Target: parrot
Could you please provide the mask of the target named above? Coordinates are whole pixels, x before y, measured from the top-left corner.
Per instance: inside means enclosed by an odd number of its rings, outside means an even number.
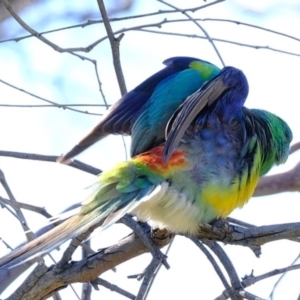
[[[57,162],[66,164],[70,163],[71,159],[98,141],[110,134],[116,134],[131,135],[131,146],[130,155],[133,156],[144,152],[164,142],[166,125],[173,113],[186,98],[197,90],[207,81],[219,74],[220,70],[218,67],[206,61],[197,58],[189,57],[173,57],[167,59],[163,62],[166,66],[165,68],[151,76],[131,91],[126,94],[109,109],[106,115],[97,126],[74,147],[64,155],[59,157]]]
[[[292,131],[284,120],[268,111],[257,109],[249,109],[244,106],[249,90],[247,79],[242,71],[233,67],[224,67],[218,75],[203,85],[203,87],[191,95],[174,111],[165,128],[165,142],[133,157],[127,161],[119,163],[113,168],[100,174],[91,194],[82,204],[79,210],[59,225],[50,231],[0,259],[0,268],[8,268],[53,249],[65,241],[86,231],[92,226],[101,225],[101,231],[115,223],[127,213],[137,217],[141,221],[151,221],[153,226],[167,229],[174,233],[197,235],[199,224],[208,223],[227,216],[237,207],[242,207],[251,197],[261,176],[265,175],[273,166],[284,163],[287,159],[292,138]]]

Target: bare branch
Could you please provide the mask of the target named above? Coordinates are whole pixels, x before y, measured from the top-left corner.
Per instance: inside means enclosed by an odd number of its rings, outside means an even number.
[[[47,269],[43,268],[40,270],[38,266],[32,275],[29,276],[25,283],[20,286],[18,290],[12,295],[12,299],[19,299],[17,295],[21,295],[30,299],[48,297],[53,291],[75,282],[83,282],[94,281],[102,273],[116,266],[122,262],[130,259],[148,251],[146,246],[133,234],[130,235],[112,246],[97,254],[91,256],[83,261],[69,264],[59,273],[53,269]],[[158,236],[154,237],[154,241],[160,248],[167,244],[170,240],[168,236],[165,236],[165,232],[163,230],[163,236]]]
[[[269,297],[272,300],[273,300],[274,293],[278,284],[282,281],[283,277],[287,274],[287,272],[294,270],[300,269],[300,264],[297,265],[296,263],[299,259],[300,255],[295,259],[290,266],[282,269],[277,269],[269,273],[268,275],[264,274],[265,275],[261,277],[262,279],[267,278],[271,276],[273,276],[281,273],[282,274],[275,284],[271,293]]]
[[[281,193],[282,192],[291,191],[295,191],[300,192],[300,161],[294,168],[286,172],[279,174],[267,176],[261,178],[255,191],[253,196],[262,196]]]
[[[96,254],[91,255],[88,259],[70,264],[65,264],[63,268],[59,269],[54,268],[43,272],[44,268],[42,267],[42,274],[38,279],[35,275],[29,276],[27,283],[21,286],[14,295],[22,294],[23,296],[28,294],[29,299],[34,299],[38,294],[41,298],[47,289],[53,291],[58,288],[74,282],[85,282],[92,281],[105,271],[110,269],[125,261],[148,251],[143,242],[133,234],[123,239],[116,244]],[[291,238],[300,236],[300,223],[292,223],[288,224],[264,226],[247,229],[242,227],[229,225],[224,228],[209,226],[200,226],[199,237],[209,239],[222,241],[228,244],[240,245],[252,248],[275,240]],[[165,230],[157,230],[155,234],[152,238],[158,247],[162,247],[169,243],[173,236]],[[26,284],[35,285],[28,291]]]
[[[232,288],[236,295],[236,292],[242,289],[242,286],[236,271],[231,261],[223,249],[215,242],[207,240],[202,241],[210,248],[219,259],[223,265],[230,279]],[[228,289],[227,292],[229,292]]]
[[[36,154],[19,152],[9,151],[0,150],[0,156],[10,157],[22,159],[36,160],[40,161],[49,162],[55,162],[56,164],[57,158],[60,156],[46,155]],[[94,175],[98,175],[102,172],[101,170],[84,163],[77,160],[73,160],[69,165],[66,165],[80,170]]]
[[[264,31],[277,35],[285,37],[289,39],[292,39],[296,41],[300,41],[300,39],[294,36],[290,35],[267,28],[260,26],[235,20],[224,19],[214,18],[205,18],[201,20],[204,21],[209,21],[229,23],[233,23],[237,25],[242,25],[256,29],[263,31]]]
[[[120,90],[122,95],[126,94],[127,91],[124,77],[121,65],[119,48],[121,39],[123,38],[124,34],[122,34],[117,38],[115,38],[115,37],[110,24],[109,18],[108,18],[104,3],[102,0],[97,0],[98,5],[101,13],[106,30],[110,43],[112,51],[113,60],[115,71],[118,81]]]
[[[256,256],[259,257],[260,253],[260,246],[273,241],[284,239],[291,239],[296,238],[300,236],[300,222],[295,223],[289,223],[255,227],[247,228],[229,224],[222,227],[206,224],[200,224],[199,231],[196,238],[203,239],[212,239],[223,242],[229,244],[244,246],[248,247],[253,250]]]
[[[57,103],[56,105],[54,104],[48,104],[50,105],[44,104],[37,105],[33,104],[22,104],[24,105],[16,104],[0,104],[0,107],[4,107],[19,108],[17,107],[24,108],[39,108],[43,107],[56,108],[61,108],[66,109],[70,107],[108,107],[108,108],[112,105],[100,104],[63,104]],[[93,113],[85,112],[83,113],[91,114]],[[101,114],[94,114],[97,115],[103,115]]]
[[[27,238],[29,241],[34,239],[35,238],[34,234],[30,231],[30,229],[27,224],[26,220],[21,210],[19,205],[14,196],[7,182],[4,174],[2,170],[0,170],[0,182],[4,188],[10,200],[10,206],[14,209]]]
[[[40,214],[46,217],[47,218],[51,218],[52,216],[52,215],[48,213],[46,209],[44,207],[40,207],[25,203],[21,202],[18,201],[18,204],[19,208],[29,210]],[[11,201],[0,196],[0,204],[2,204],[11,205]]]
[[[62,299],[59,294],[58,292],[56,293],[54,293],[53,297],[52,295],[53,299],[54,300],[62,300]]]
[[[145,296],[148,292],[152,282],[153,278],[159,267],[162,263],[168,270],[170,267],[168,263],[167,263],[165,255],[155,246],[150,238],[150,235],[145,232],[142,227],[145,223],[135,221],[130,217],[126,215],[121,220],[121,222],[133,230],[137,236],[138,236],[148,249],[152,256],[152,260],[143,273],[136,275],[132,275],[128,278],[136,278],[139,280],[143,279],[142,283],[139,290],[137,297],[136,295],[136,300],[141,300],[145,299]]]
[[[202,25],[201,25],[196,21],[186,12],[171,4],[162,0],[157,0],[160,2],[168,6],[173,8],[178,11],[182,12],[183,14],[187,16],[187,18],[191,20],[196,26],[200,28],[200,29],[204,34],[208,40],[212,45],[224,68],[225,64],[222,57],[215,44],[213,40],[209,35]]]
[[[87,60],[92,61],[92,60],[84,56],[74,53],[73,54],[74,50],[79,50],[77,49],[71,49],[73,48],[65,49],[60,47],[50,41],[43,36],[32,28],[25,22],[20,18],[18,14],[14,11],[12,7],[9,3],[8,0],[2,0],[3,3],[5,7],[10,13],[15,20],[27,31],[31,33],[31,35],[42,41],[56,51],[60,52],[61,53],[66,52],[78,57],[79,58],[83,60]]]
[[[244,277],[242,281],[242,285],[245,287],[251,286],[251,285],[255,284],[255,283],[271,277],[274,276],[281,274],[284,274],[290,271],[297,270],[299,270],[300,268],[300,264],[293,264],[293,265],[283,268],[274,270],[258,276],[253,276],[252,274]]]
[[[93,280],[92,284],[94,285],[95,284],[103,286],[110,290],[114,292],[116,292],[120,294],[129,299],[135,300],[137,298],[134,295],[117,286],[112,284],[105,280],[100,278],[96,278],[98,279]]]
[[[68,105],[62,105],[58,103],[51,101],[39,96],[25,90],[17,87],[1,79],[0,78],[0,82],[1,82],[6,85],[21,92],[29,95],[35,98],[51,104],[51,106],[57,107],[58,108],[67,109],[75,112],[87,114],[93,115],[97,115],[101,116],[103,114],[92,113],[85,111],[72,108]],[[81,105],[84,106],[89,106],[87,105]]]
[[[117,18],[109,18],[109,22],[117,22],[121,21],[134,19],[148,17],[157,15],[168,14],[178,13],[178,11],[174,10],[160,10],[156,12],[155,12],[137,15],[128,16]],[[103,20],[88,20],[87,22],[81,23],[75,25],[63,27],[41,32],[38,34],[42,35],[72,29],[81,27],[82,28],[92,25],[103,23]],[[226,0],[218,0],[196,7],[184,9],[181,10],[180,13],[183,11],[188,12],[195,12],[197,11],[205,8],[225,1]],[[24,39],[31,38],[35,36],[31,34],[30,35],[22,36],[17,38],[13,38],[4,40],[0,40],[0,43],[4,43],[12,41],[18,42]]]
[[[231,296],[235,298],[235,295],[233,294],[230,286],[222,271],[214,258],[210,253],[203,245],[200,241],[194,238],[191,238],[191,239],[200,249],[205,255],[213,266],[217,274],[221,280],[226,290],[227,291],[229,292]]]
[[[290,149],[290,155],[298,151],[299,149],[300,151],[300,142],[297,143],[292,145]]]
[[[98,84],[99,90],[101,94],[104,104],[106,108],[107,109],[108,109],[110,105],[108,104],[104,93],[102,87],[102,82],[100,80],[98,69],[97,62],[95,59],[93,62],[95,70],[95,72]]]
[[[161,261],[159,265],[153,274],[150,281],[148,285],[148,288],[145,294],[145,298],[143,299],[147,299],[148,296],[150,291],[151,291],[151,287],[153,286],[154,282],[157,277],[156,277],[158,274],[161,268],[162,264],[162,262]],[[165,253],[166,258],[173,244],[175,236],[171,239],[171,240],[169,244]]]
[[[257,50],[263,49],[272,51],[288,55],[296,56],[300,56],[300,53],[292,52],[283,50],[268,46],[269,45],[255,45],[243,43],[240,42],[223,39],[217,38],[211,38],[211,40],[220,42],[227,43],[239,46],[251,48]],[[190,38],[194,38],[207,39],[207,37],[205,36],[201,36],[194,34],[186,34],[171,32],[167,32],[156,30],[151,30],[142,28],[138,28],[136,29],[132,29],[130,30],[135,30],[145,32],[168,35],[186,37]]]

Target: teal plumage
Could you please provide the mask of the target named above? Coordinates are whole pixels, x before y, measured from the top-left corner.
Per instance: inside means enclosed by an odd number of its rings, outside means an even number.
[[[102,222],[102,229],[114,223],[127,213],[135,214],[139,220],[146,221],[150,220],[157,226],[168,229],[176,233],[197,234],[199,223],[210,222],[215,219],[229,215],[233,209],[243,206],[252,196],[260,176],[264,174],[275,164],[281,164],[287,159],[292,135],[290,128],[282,119],[267,111],[245,108],[244,103],[248,94],[248,84],[245,75],[239,70],[232,67],[226,67],[213,79],[204,85],[202,89],[191,95],[175,112],[169,121],[166,130],[166,142],[134,157],[130,160],[119,164],[114,168],[99,175],[98,182],[94,192],[83,204],[80,211],[53,230],[31,242],[0,260],[0,268],[7,268],[55,247],[64,241],[85,231],[90,227]]]
[[[107,114],[95,128],[74,147],[67,153],[59,158],[57,162],[64,163],[69,163],[71,158],[77,155],[98,141],[110,134],[127,134],[132,135],[131,152],[131,157],[144,152],[162,143],[165,139],[164,132],[167,122],[173,113],[186,98],[200,88],[207,81],[218,75],[221,69],[210,63],[196,58],[188,57],[173,57],[164,61],[166,68],[158,72],[150,77],[123,97],[111,107]]]

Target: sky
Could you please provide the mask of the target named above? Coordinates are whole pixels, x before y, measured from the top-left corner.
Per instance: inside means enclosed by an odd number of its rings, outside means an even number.
[[[299,96],[300,41],[255,28],[222,21],[207,21],[200,23],[212,38],[234,41],[244,45],[216,42],[217,47],[225,63],[243,70],[249,81],[250,91],[246,104],[249,108],[266,109],[278,115],[288,122],[293,131],[295,143],[300,140],[298,100]],[[49,100],[64,104],[103,104],[93,64],[66,53],[58,53],[34,37],[20,41],[0,43],[0,79]],[[16,108],[0,106],[1,150],[52,155],[59,155],[68,150],[98,122],[101,116],[74,112],[57,108]],[[0,166],[17,200],[44,207],[54,215],[75,202],[82,201],[87,193],[86,187],[96,180],[94,176],[59,164],[31,161],[0,157]],[[162,68],[162,61],[171,56],[193,56],[209,61],[221,67],[221,63],[211,44],[203,39],[157,34],[138,31],[127,31],[120,46],[122,65],[128,90]],[[171,270],[162,269],[152,289],[148,299],[182,298],[195,299],[213,299],[223,292],[223,287],[206,258],[190,241],[182,237],[176,237],[168,258]],[[298,1],[265,1],[258,3],[251,1],[234,0],[225,2],[204,9],[192,16],[200,18],[220,18],[226,20],[237,20],[281,32],[299,38],[300,19]],[[223,247],[232,260],[240,277],[252,272],[256,275],[289,265],[299,254],[299,244],[287,241],[281,241],[263,246],[261,256],[258,260],[248,248],[228,246]],[[277,195],[251,199],[244,208],[232,212],[232,217],[257,225],[264,225],[299,221],[299,193],[285,193]],[[98,11],[96,1],[91,1],[87,10],[86,2],[77,1],[68,15],[62,13],[69,10],[69,1],[43,1],[33,9],[28,9],[21,14],[22,18],[38,31],[43,31],[76,24],[80,22],[73,12]],[[115,163],[126,159],[122,138],[113,135],[77,157],[82,161],[104,170],[113,167]],[[109,43],[105,40],[90,52],[81,54],[97,61],[100,79],[107,101],[111,104],[119,99],[120,93],[114,73]],[[56,32],[46,35],[48,39],[62,47],[85,47],[106,34],[102,24]],[[144,255],[118,267],[116,273],[109,271],[102,277],[136,294],[139,285],[137,281],[125,279],[129,275],[141,272],[150,260],[150,255]],[[13,247],[17,246],[24,238],[20,224],[2,208],[0,214],[0,237]],[[8,86],[0,82],[0,104],[44,104],[41,101]],[[299,271],[293,271],[287,275],[276,291],[274,299],[296,299],[300,292],[298,283]],[[145,24],[157,23],[165,19],[184,19],[183,14],[169,14],[111,23],[114,30]],[[98,249],[112,244],[130,231],[118,224],[92,239]],[[173,22],[150,29],[194,35],[203,35],[197,26],[189,22]],[[156,1],[137,1],[125,15],[136,15],[170,8]],[[11,18],[1,24],[2,40],[26,35],[24,31]],[[267,299],[278,276],[256,284],[246,290]],[[285,165],[271,170],[273,174],[288,170],[298,162],[300,156],[296,152]],[[30,226],[35,230],[45,223],[44,218],[27,212]],[[201,1],[173,1],[169,2],[182,8],[205,4]],[[101,287],[100,294],[104,299],[116,300],[124,298]],[[298,54],[290,55],[276,51],[246,47],[245,45],[264,46]],[[100,114],[106,112],[104,107],[77,108]],[[69,290],[62,290],[63,299],[76,299]],[[0,256],[9,251],[0,243]],[[6,197],[5,192],[0,188],[0,196]],[[55,250],[54,256],[58,259],[60,254]],[[13,285],[6,295],[15,290]],[[126,138],[127,148],[131,141]],[[96,292],[93,299],[100,296]],[[113,17],[122,17],[121,13]]]

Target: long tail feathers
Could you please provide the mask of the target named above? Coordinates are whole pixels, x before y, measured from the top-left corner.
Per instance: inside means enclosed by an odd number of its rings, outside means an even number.
[[[116,222],[126,214],[136,207],[141,199],[148,195],[151,197],[151,193],[155,190],[156,185],[149,185],[146,187],[125,193],[118,192],[116,188],[116,183],[103,186],[99,186],[87,201],[85,201],[79,213],[72,216],[61,224],[48,232],[12,252],[6,256],[0,259],[0,270],[6,268],[10,268],[21,263],[43,254],[52,250],[64,242],[86,231],[91,227],[103,221],[101,227],[101,231]]]
[[[80,215],[75,215],[61,224],[56,227],[48,232],[15,250],[9,254],[4,257],[0,259],[0,269],[6,268],[10,268],[37,256],[49,251],[53,249],[63,242],[70,238],[73,235],[75,227],[74,227],[80,220]]]

